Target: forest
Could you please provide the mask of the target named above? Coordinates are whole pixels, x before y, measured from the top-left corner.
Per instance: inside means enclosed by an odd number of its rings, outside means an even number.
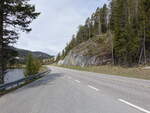
[[[112,46],[112,64],[117,65],[124,65],[131,66],[140,64],[144,65],[150,63],[150,0],[111,0],[109,4],[104,4],[102,8],[98,7],[94,13],[89,17],[86,20],[84,25],[80,25],[79,28],[78,32],[72,36],[72,40],[67,44],[65,48],[62,52],[58,54],[56,61],[59,61],[60,59],[64,59],[67,54],[75,47],[83,42],[93,38],[107,33],[112,41],[112,44],[109,46]]]

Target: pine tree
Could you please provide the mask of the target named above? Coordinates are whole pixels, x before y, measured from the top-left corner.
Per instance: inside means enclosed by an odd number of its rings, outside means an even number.
[[[149,48],[150,40],[150,0],[140,0],[139,3],[139,34],[141,42],[141,50],[139,58],[139,65],[140,63],[145,64],[147,63],[147,58],[149,57],[150,59],[150,55],[148,54],[150,51],[150,46]]]
[[[8,47],[11,43],[15,43],[16,41],[19,37],[19,32],[17,31],[30,32],[31,30],[31,28],[29,28],[29,24],[40,14],[36,12],[35,11],[35,6],[30,4],[29,5],[29,0],[0,0],[0,83],[3,83],[4,81],[4,76],[6,69],[7,63],[8,63],[6,58],[7,54],[7,51],[6,53]]]
[[[101,29],[102,33],[106,33],[107,31],[107,17],[108,13],[107,10],[108,12],[107,5],[105,3],[103,7],[100,11],[100,19],[101,23],[100,21],[101,25]]]
[[[93,31],[94,29],[93,33],[94,31],[94,36],[99,35],[103,34],[102,33],[102,26],[101,19],[101,15],[100,10],[102,10],[98,7],[96,10],[96,12],[94,14],[94,27]]]
[[[112,0],[110,3],[110,13],[109,24],[110,30],[114,32],[115,28],[115,19],[117,6],[116,4],[117,4],[116,0]]]
[[[88,39],[90,39],[92,35],[91,32],[92,34],[92,25],[90,17],[89,19],[88,17],[85,23],[85,25],[88,29],[88,31],[87,31],[89,35]]]

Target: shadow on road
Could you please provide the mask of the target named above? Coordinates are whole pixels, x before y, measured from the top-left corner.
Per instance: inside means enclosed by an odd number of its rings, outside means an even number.
[[[51,73],[53,74],[50,73],[48,74],[42,78],[31,83],[13,92],[14,93],[16,93],[20,91],[25,90],[29,88],[33,88],[43,85],[48,85],[46,84],[51,85],[54,84],[52,82],[58,78],[61,77],[65,76],[62,74],[64,73]]]

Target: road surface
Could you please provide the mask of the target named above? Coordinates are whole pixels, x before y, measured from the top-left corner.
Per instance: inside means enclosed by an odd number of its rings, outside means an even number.
[[[150,81],[122,77],[95,73],[79,71],[50,66],[51,72],[46,76],[37,81],[34,82],[7,95],[0,97],[0,113],[150,113]]]

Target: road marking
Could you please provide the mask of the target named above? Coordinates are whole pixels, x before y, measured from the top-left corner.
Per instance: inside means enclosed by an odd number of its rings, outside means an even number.
[[[74,80],[78,83],[80,83],[80,81],[78,80]]]
[[[88,87],[97,91],[98,91],[100,90],[90,85],[88,85]]]
[[[140,107],[126,101],[122,99],[118,99],[119,101],[124,103],[134,108],[138,109],[138,110],[143,112],[146,113],[150,113],[150,111],[144,109]]]

